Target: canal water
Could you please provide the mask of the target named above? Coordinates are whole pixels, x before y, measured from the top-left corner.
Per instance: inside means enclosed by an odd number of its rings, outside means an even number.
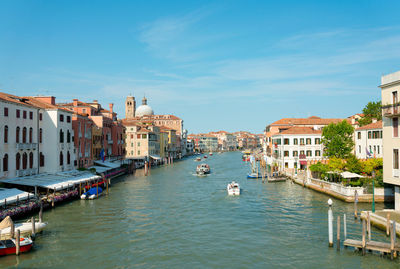
[[[140,170],[134,175],[124,176],[114,181],[109,195],[94,201],[73,201],[44,213],[44,219],[49,222],[47,229],[37,237],[33,251],[19,256],[0,257],[0,267],[37,268],[218,268],[365,268],[399,268],[400,263],[374,253],[363,256],[351,249],[343,249],[339,252],[334,248],[328,248],[327,205],[328,197],[290,182],[264,183],[260,180],[245,178],[249,170],[248,164],[241,162],[241,152],[214,154],[206,160],[213,170],[209,176],[200,178],[193,174],[198,163],[192,157],[166,167],[153,168],[150,175],[145,177]],[[361,225],[352,218],[353,205],[333,199],[334,220],[339,215],[348,214],[348,238],[361,238]],[[228,197],[225,186],[232,180],[239,182],[243,190],[240,197]],[[373,230],[372,239],[390,241],[379,231]],[[361,209],[370,206],[361,204]]]

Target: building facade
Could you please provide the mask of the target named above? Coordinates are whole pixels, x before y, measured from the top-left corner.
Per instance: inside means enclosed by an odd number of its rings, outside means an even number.
[[[383,138],[382,121],[377,121],[370,124],[360,127],[355,130],[355,152],[356,157],[360,159],[373,158],[383,158]]]

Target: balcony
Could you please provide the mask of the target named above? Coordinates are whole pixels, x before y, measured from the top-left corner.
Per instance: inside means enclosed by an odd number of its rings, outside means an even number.
[[[387,118],[400,116],[400,103],[396,103],[398,104],[391,104],[383,106],[382,107],[382,113],[384,117],[389,117]]]
[[[113,140],[108,140],[108,142],[107,140],[108,144],[113,144]]]
[[[37,143],[17,143],[16,146],[17,150],[36,150],[37,148]]]

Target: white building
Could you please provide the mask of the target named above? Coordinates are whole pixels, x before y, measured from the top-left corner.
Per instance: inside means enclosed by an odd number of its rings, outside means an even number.
[[[189,153],[189,155],[193,153],[194,151],[194,141],[192,139],[188,139],[186,143],[186,151],[188,155]]]
[[[277,163],[281,169],[291,169],[295,168],[304,169],[307,164],[307,161],[314,160],[323,160],[323,146],[321,143],[321,137],[322,131],[309,127],[292,127],[272,136],[273,151],[272,158],[272,163]]]
[[[39,109],[26,102],[26,99],[16,96],[0,92],[0,179],[36,174],[38,173],[38,114]]]
[[[355,147],[356,157],[360,159],[373,158],[383,158],[383,145],[382,132],[383,134],[382,125],[382,121],[377,121],[370,124],[360,127],[355,130]]]

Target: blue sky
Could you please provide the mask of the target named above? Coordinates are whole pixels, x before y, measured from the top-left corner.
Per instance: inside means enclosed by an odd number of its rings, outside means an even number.
[[[111,101],[120,118],[124,118],[124,103],[126,96],[132,93],[140,104],[144,93],[156,114],[174,114],[184,119],[184,126],[191,132],[206,132],[214,130],[248,130],[260,134],[267,124],[285,117],[306,117],[314,115],[337,118],[359,113],[367,102],[380,99],[380,75],[400,70],[400,38],[399,1],[290,1],[22,1],[0,1],[0,89],[5,92],[20,95],[54,95],[60,103],[77,98],[83,101],[99,100],[106,109]]]

